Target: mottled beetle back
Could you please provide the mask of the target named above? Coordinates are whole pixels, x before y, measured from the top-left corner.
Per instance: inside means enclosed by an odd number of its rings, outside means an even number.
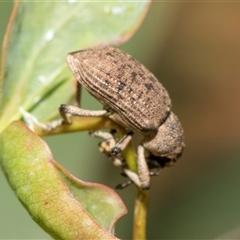
[[[156,131],[169,115],[171,105],[171,101],[167,92],[163,86],[149,70],[136,60],[129,55],[117,49],[109,47],[96,47],[94,48],[75,52],[68,54],[67,61],[70,68],[81,85],[82,85],[109,110],[113,113],[112,118],[117,122],[127,128],[142,131]]]

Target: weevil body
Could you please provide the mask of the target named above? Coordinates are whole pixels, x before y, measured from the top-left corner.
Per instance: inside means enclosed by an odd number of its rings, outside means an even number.
[[[182,127],[177,117],[171,111],[171,100],[166,90],[156,78],[149,70],[136,60],[129,55],[117,49],[110,47],[96,47],[68,54],[67,59],[68,64],[79,84],[83,86],[97,99],[104,105],[104,110],[98,111],[85,110],[77,107],[62,105],[59,110],[64,119],[64,122],[70,123],[71,122],[68,118],[68,114],[82,116],[101,116],[109,114],[109,117],[130,131],[135,130],[140,132],[143,136],[142,144],[138,146],[138,175],[125,168],[124,171],[135,184],[144,189],[148,189],[150,180],[148,166],[145,156],[144,149],[147,149],[150,154],[149,159],[154,159],[162,166],[170,166],[180,157],[185,146]],[[117,155],[124,149],[133,136],[131,131],[129,134],[119,141],[110,151],[112,155]]]
[[[112,113],[111,118],[128,129],[142,131],[157,131],[158,127],[165,121],[170,112],[171,102],[169,95],[163,86],[149,70],[136,60],[126,53],[118,49],[110,47],[97,47],[68,54],[67,59],[68,65],[79,83],[85,87],[88,91],[104,105],[106,109]]]

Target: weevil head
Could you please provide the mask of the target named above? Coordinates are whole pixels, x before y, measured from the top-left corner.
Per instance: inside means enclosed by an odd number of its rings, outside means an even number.
[[[173,165],[176,160],[181,156],[185,146],[184,139],[184,134],[183,129],[180,122],[175,114],[171,112],[165,122],[161,125],[156,133],[151,133],[146,135],[143,141],[143,145],[148,152],[153,156],[153,160],[157,161],[161,166],[169,166]]]

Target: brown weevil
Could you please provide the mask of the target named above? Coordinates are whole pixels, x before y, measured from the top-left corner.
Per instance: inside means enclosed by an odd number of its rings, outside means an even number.
[[[130,132],[114,146],[109,150],[112,155],[117,155],[122,151],[131,139],[133,131],[139,131],[143,136],[143,140],[137,151],[138,157],[138,175],[130,172],[126,168],[126,174],[135,184],[144,189],[149,188],[150,181],[148,165],[145,154],[145,148],[149,154],[149,159],[153,159],[158,162],[161,166],[170,165],[177,160],[180,156],[184,148],[183,130],[177,117],[171,111],[171,100],[166,90],[154,75],[144,66],[128,54],[116,48],[106,47],[96,47],[71,53],[67,55],[67,62],[78,83],[78,95],[82,84],[90,94],[103,104],[105,110],[94,111],[72,106],[61,105],[59,110],[64,119],[64,122],[69,123],[71,122],[68,115],[87,116],[100,116],[107,115],[116,122],[127,129]]]

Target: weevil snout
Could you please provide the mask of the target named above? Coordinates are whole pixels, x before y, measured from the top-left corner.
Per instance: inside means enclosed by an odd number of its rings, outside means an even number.
[[[181,155],[183,151],[185,146],[184,139],[184,134],[183,129],[180,122],[177,117],[172,111],[169,116],[164,123],[164,124],[161,125],[156,133],[147,133],[143,141],[143,145],[145,149],[149,151],[152,155],[159,158],[160,165],[162,165],[164,161],[166,163],[163,165],[169,166],[173,165],[173,164]]]

